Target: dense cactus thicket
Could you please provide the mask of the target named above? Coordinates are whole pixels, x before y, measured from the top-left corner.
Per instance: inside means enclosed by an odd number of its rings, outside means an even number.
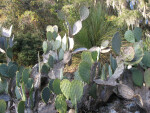
[[[96,107],[101,103],[106,103],[113,94],[115,93],[117,97],[121,97],[124,99],[133,101],[141,108],[148,112],[150,110],[149,106],[150,106],[149,90],[150,84],[150,52],[144,49],[143,36],[143,30],[139,27],[135,27],[131,30],[127,30],[122,36],[120,32],[115,33],[111,40],[103,40],[100,46],[96,46],[89,49],[85,48],[78,48],[74,50],[74,36],[80,32],[84,24],[83,23],[89,16],[90,12],[88,6],[82,5],[79,10],[79,19],[72,26],[69,22],[67,17],[62,11],[58,11],[58,18],[62,20],[67,29],[67,33],[62,37],[59,32],[58,25],[48,25],[46,28],[46,38],[41,45],[43,50],[42,61],[39,52],[37,56],[38,62],[34,67],[25,67],[20,65],[13,61],[13,48],[16,43],[14,40],[14,36],[12,36],[12,26],[8,29],[2,27],[0,37],[0,51],[5,57],[5,63],[0,63],[0,113],[4,113],[12,110],[9,108],[14,108],[14,112],[18,113],[35,112],[35,113],[40,112],[39,107],[42,102],[46,106],[51,105],[53,110],[60,113],[64,113],[68,112],[68,109],[72,110],[72,108],[75,113],[82,112],[83,107],[84,109],[91,112],[96,112]],[[72,57],[81,52],[81,61],[78,66],[72,77],[64,76],[64,69],[67,65],[71,65],[72,61]],[[108,58],[108,62],[102,63],[102,56],[106,53],[111,55]],[[129,72],[130,76],[128,78],[126,72]]]

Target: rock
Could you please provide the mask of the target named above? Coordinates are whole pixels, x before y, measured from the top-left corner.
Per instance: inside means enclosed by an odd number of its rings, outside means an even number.
[[[73,109],[71,109],[67,112],[70,113],[75,113],[75,110]]]

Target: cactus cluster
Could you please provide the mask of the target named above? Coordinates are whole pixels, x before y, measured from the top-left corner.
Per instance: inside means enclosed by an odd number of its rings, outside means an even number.
[[[129,30],[125,32],[124,37],[128,42],[133,43],[132,45],[134,46],[132,46],[123,48],[123,49],[120,53],[121,48],[122,50],[121,45],[121,38],[118,32],[115,34],[112,40],[112,48],[116,54],[121,55],[122,55],[122,59],[126,65],[135,65],[139,63],[139,61],[140,63],[142,59],[144,54],[143,49],[143,43],[141,39],[142,35],[142,31],[141,28],[136,27],[133,31]]]
[[[2,76],[3,77],[11,78],[15,77],[16,73],[17,69],[18,71],[18,66],[14,63],[13,62],[9,62],[8,66],[7,64],[0,64],[0,73]]]

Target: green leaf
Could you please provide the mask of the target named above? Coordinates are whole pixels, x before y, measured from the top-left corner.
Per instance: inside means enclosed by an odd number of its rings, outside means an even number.
[[[25,107],[25,102],[24,101],[20,101],[18,105],[18,111],[17,109],[18,113],[24,113]]]
[[[65,97],[69,100],[70,92],[70,88],[71,84],[69,80],[65,79],[63,80],[62,80],[60,84],[60,88]]]
[[[140,86],[140,88],[143,84],[144,79],[143,76],[142,72],[138,69],[135,68],[131,70],[132,74],[132,79],[135,85]]]
[[[119,54],[120,53],[121,43],[121,37],[118,31],[114,36],[112,40],[112,48],[116,54]]]
[[[47,41],[44,41],[43,44],[43,49],[44,53],[46,53],[48,48]]]
[[[84,61],[82,61],[79,65],[79,75],[82,79],[84,82],[89,83],[90,83],[90,75],[91,65],[88,63]]]
[[[144,80],[146,84],[147,87],[150,87],[150,68],[149,68],[145,71],[144,76]]]
[[[134,34],[134,38],[135,36],[136,41],[140,41],[142,37],[142,29],[138,27],[136,27],[133,32]]]
[[[89,10],[86,6],[82,6],[81,8],[80,6],[80,20],[82,21],[86,19],[89,15]]]
[[[46,103],[48,103],[50,96],[50,89],[47,87],[46,87],[42,90],[42,94],[41,97],[42,95],[42,100]]]
[[[55,102],[55,106],[58,112],[61,113],[67,113],[67,106],[65,98],[61,93],[61,95],[57,95]]]
[[[6,107],[6,102],[4,100],[0,100],[0,113],[5,113],[6,109],[7,105]]]
[[[53,89],[55,94],[57,95],[61,94],[60,84],[60,80],[59,79],[55,79],[53,83]]]
[[[76,102],[74,101],[79,101],[83,94],[83,83],[82,82],[77,80],[73,80],[71,83],[70,90],[70,98],[73,105],[75,105]]]
[[[127,41],[133,43],[135,43],[135,39],[134,34],[131,30],[127,30],[129,31],[126,31],[124,36]]]

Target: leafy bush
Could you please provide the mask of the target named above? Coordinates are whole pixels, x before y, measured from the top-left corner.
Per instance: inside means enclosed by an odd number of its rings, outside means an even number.
[[[41,44],[42,46],[42,40],[39,36],[35,34],[32,34],[29,32],[25,34],[18,34],[16,38],[15,38],[17,42],[17,43],[14,47],[14,60],[20,64],[24,64],[26,66],[33,65],[37,63],[38,59],[37,55],[38,51],[42,54],[42,49]]]

